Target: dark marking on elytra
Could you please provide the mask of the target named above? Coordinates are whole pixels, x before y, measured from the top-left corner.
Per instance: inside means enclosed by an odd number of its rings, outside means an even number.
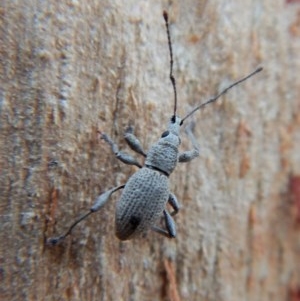
[[[141,222],[141,218],[137,216],[131,216],[129,222],[131,224],[132,228],[136,229]]]

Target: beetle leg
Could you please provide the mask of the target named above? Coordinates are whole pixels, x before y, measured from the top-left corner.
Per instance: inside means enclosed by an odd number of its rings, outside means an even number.
[[[57,244],[70,234],[74,227],[91,214],[99,210],[109,199],[113,193],[120,189],[124,189],[125,185],[121,185],[113,188],[103,193],[99,196],[97,198],[94,204],[87,213],[86,213],[73,222],[73,223],[69,228],[63,235],[56,237],[50,238],[47,240],[47,244],[51,245],[55,245]]]
[[[188,151],[182,152],[184,153],[179,154],[178,158],[178,162],[183,163],[188,162],[199,156],[199,147],[195,137],[193,133],[195,125],[195,123],[193,122],[186,128],[186,132],[192,143],[193,147],[193,149]]]
[[[170,193],[169,195],[168,202],[170,205],[170,206],[175,210],[170,213],[171,217],[172,216],[176,215],[179,211],[180,207],[179,203],[176,197],[173,193]]]
[[[165,210],[163,211],[165,222],[165,224],[166,230],[156,226],[153,226],[151,229],[156,232],[169,238],[175,238],[176,236],[176,226],[174,221],[171,215]]]
[[[109,144],[116,158],[123,162],[123,163],[131,165],[135,165],[141,168],[142,166],[134,157],[125,152],[119,151],[119,149],[117,145],[107,134],[99,132],[100,134],[101,139],[102,139],[108,144]]]
[[[133,128],[134,127],[130,126],[126,129],[124,136],[125,139],[130,148],[134,151],[146,157],[147,155],[143,149],[141,144],[139,140],[133,133]]]

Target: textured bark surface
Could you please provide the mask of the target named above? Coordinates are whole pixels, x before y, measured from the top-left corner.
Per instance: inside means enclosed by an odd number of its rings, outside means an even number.
[[[226,0],[208,1],[95,1],[20,1],[1,0],[0,173],[0,300],[219,300],[300,300],[300,98],[300,1],[230,1]],[[123,184],[136,168],[124,165],[113,157],[107,145],[98,139],[97,130],[105,131],[115,139],[123,150],[127,148],[121,135],[128,124],[134,125],[135,131],[146,149],[161,135],[172,113],[173,95],[169,79],[169,58],[162,9],[169,11],[174,52],[180,117],[230,83],[261,65],[265,68],[263,72],[230,92],[217,103],[194,115],[196,136],[201,148],[201,155],[191,163],[179,165],[170,178],[170,186],[182,205],[181,213],[175,218],[178,231],[177,239],[170,240],[150,232],[145,239],[120,243],[114,235],[114,210],[118,192],[101,212],[96,213],[80,224],[63,243],[55,247],[45,246],[45,240],[64,231],[73,220],[92,205],[97,195],[111,187]],[[181,151],[192,147],[183,130]]]

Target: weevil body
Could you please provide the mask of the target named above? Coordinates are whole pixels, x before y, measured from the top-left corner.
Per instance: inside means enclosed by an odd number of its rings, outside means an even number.
[[[176,234],[175,225],[171,217],[165,209],[168,199],[176,212],[179,210],[178,206],[174,196],[170,194],[168,182],[168,176],[172,173],[176,166],[178,159],[178,148],[180,144],[179,131],[181,119],[177,118],[171,120],[167,131],[163,133],[161,138],[150,149],[147,154],[144,166],[131,177],[126,184],[120,200],[118,202],[116,208],[115,222],[116,228],[116,234],[119,239],[123,240],[138,236],[146,232],[149,228],[154,227],[156,222],[162,215],[165,210],[166,227],[167,231],[157,228],[153,228],[161,233],[174,238]],[[198,156],[198,150],[195,148],[195,156]]]
[[[247,76],[233,83],[214,97],[196,107],[182,119],[176,115],[177,105],[177,99],[175,79],[173,75],[173,62],[172,47],[170,37],[168,21],[168,14],[164,12],[164,17],[167,31],[168,43],[170,54],[170,78],[174,92],[174,113],[169,122],[167,130],[163,132],[160,139],[151,147],[147,154],[143,149],[140,142],[134,135],[130,126],[125,133],[125,139],[131,149],[145,157],[145,162],[143,166],[129,154],[119,151],[118,147],[108,135],[101,133],[101,137],[111,148],[117,159],[127,164],[138,166],[140,169],[130,177],[126,184],[115,187],[101,194],[96,200],[94,204],[89,211],[73,223],[66,233],[56,238],[49,238],[48,243],[53,245],[64,239],[78,223],[94,212],[98,211],[110,198],[112,194],[121,189],[124,189],[120,199],[117,203],[115,217],[115,228],[116,236],[121,240],[126,240],[143,235],[147,231],[152,230],[167,237],[172,238],[176,236],[176,227],[172,216],[178,213],[179,208],[179,204],[174,194],[170,193],[168,177],[174,170],[178,162],[188,162],[195,158],[199,155],[199,149],[191,127],[188,128],[188,134],[193,145],[193,149],[179,154],[180,136],[180,128],[184,121],[194,113],[208,104],[214,102],[234,86],[246,80],[250,77],[262,70],[262,68],[258,68]],[[162,216],[165,222],[165,228],[158,227],[157,223]],[[166,208],[167,202],[174,209],[170,214]]]

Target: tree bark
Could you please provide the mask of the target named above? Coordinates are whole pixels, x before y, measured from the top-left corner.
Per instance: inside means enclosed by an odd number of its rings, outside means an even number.
[[[300,112],[300,1],[194,1],[42,1],[5,1],[1,2],[1,31],[0,174],[1,191],[0,222],[1,229],[0,266],[1,300],[228,300],[300,300],[299,236],[300,222]],[[235,80],[251,72],[261,64],[265,70],[229,92],[216,103],[194,114],[189,121],[196,121],[195,134],[201,150],[200,157],[187,164],[179,164],[170,178],[170,188],[183,206],[175,219],[178,233],[176,239],[168,239],[150,231],[144,239],[121,242],[114,236],[114,207],[121,193],[116,193],[103,210],[92,215],[78,226],[66,240],[54,247],[44,244],[48,238],[63,233],[76,217],[88,210],[100,193],[114,186],[125,184],[128,178],[137,168],[125,165],[116,159],[107,145],[99,138],[98,131],[106,132],[125,150],[123,131],[129,125],[134,126],[135,133],[147,150],[160,136],[173,112],[173,93],[169,78],[169,57],[165,27],[162,15],[164,9],[169,12],[174,55],[174,66],[178,95],[178,115],[182,116]],[[192,145],[183,131],[181,150],[191,149]]]

